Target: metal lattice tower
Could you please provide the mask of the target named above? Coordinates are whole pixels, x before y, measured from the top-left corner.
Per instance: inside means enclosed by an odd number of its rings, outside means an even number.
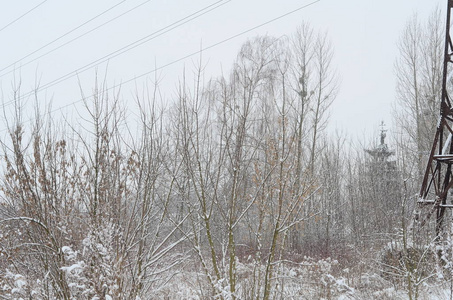
[[[440,112],[440,116],[435,135],[427,166],[422,183],[418,203],[421,205],[429,205],[431,207],[425,217],[421,222],[421,226],[429,219],[432,214],[436,213],[436,238],[441,235],[445,214],[447,208],[453,208],[453,204],[447,202],[448,193],[453,184],[452,168],[453,160],[453,108],[451,100],[447,90],[447,80],[449,77],[449,71],[453,62],[453,46],[450,34],[451,20],[451,12],[453,5],[453,0],[448,0],[446,25],[445,36],[445,44],[441,99]]]

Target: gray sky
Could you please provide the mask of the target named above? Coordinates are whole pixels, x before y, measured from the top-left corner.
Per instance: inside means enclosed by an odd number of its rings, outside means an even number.
[[[80,105],[79,79],[87,95],[92,90],[96,68],[83,68],[94,62],[102,62],[104,57],[173,23],[201,10],[206,13],[133,49],[110,59],[98,65],[98,73],[104,75],[106,69],[109,87],[124,82],[163,66],[174,63],[158,71],[162,81],[162,93],[171,96],[184,68],[190,73],[200,56],[195,56],[173,63],[189,54],[210,46],[315,1],[287,0],[276,1],[264,0],[229,1],[135,0],[102,0],[90,1],[24,0],[20,1],[3,1],[0,11],[0,84],[4,100],[7,104],[11,98],[13,77],[22,81],[22,95],[33,90],[38,80],[42,87],[66,75],[77,75],[39,90],[40,101],[53,101],[53,109],[65,106],[70,110],[75,108],[69,104]],[[321,0],[311,5],[283,18],[207,50],[203,54],[203,62],[206,66],[206,76],[218,76],[222,70],[228,70],[241,45],[246,39],[259,35],[279,36],[292,34],[303,21],[310,23],[314,29],[327,31],[335,51],[334,62],[341,79],[340,91],[332,108],[330,130],[340,129],[353,138],[376,132],[382,119],[391,127],[391,108],[395,98],[394,62],[398,54],[396,43],[406,23],[416,13],[423,21],[437,6],[445,13],[446,0]],[[127,98],[133,94],[135,84],[142,85],[154,78],[154,73],[149,74],[122,85],[123,96]],[[39,6],[15,22],[4,27],[37,5]],[[74,31],[69,32],[93,18],[94,19]],[[209,6],[212,10],[208,12],[203,9]]]

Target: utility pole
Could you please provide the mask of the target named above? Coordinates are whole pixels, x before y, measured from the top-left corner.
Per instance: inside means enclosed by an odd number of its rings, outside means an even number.
[[[453,208],[451,201],[447,204],[448,193],[453,184],[452,170],[453,158],[453,109],[450,97],[447,90],[447,80],[451,74],[451,69],[453,62],[453,46],[450,34],[451,20],[451,12],[453,5],[453,0],[448,0],[446,25],[445,34],[445,44],[442,86],[440,112],[440,117],[434,137],[433,144],[429,157],[420,192],[418,201],[419,205],[430,207],[423,219],[419,220],[422,227],[432,214],[436,214],[435,232],[437,242],[442,233],[446,209]]]

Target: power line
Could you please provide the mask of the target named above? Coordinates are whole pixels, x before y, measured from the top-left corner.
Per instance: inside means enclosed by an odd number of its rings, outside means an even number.
[[[232,1],[233,0],[219,0],[191,14],[144,37],[117,50],[94,61],[86,65],[56,79],[43,85],[32,91],[28,92],[20,97],[20,99],[28,97],[40,91],[56,85],[62,82],[78,75],[79,74],[97,66],[109,60],[133,49],[134,49],[143,44],[167,33],[183,25],[208,13]],[[3,104],[4,107],[13,101]]]
[[[122,0],[122,1],[116,4],[104,11],[86,21],[74,28],[53,40],[30,53],[20,59],[1,69],[0,68],[0,72],[5,70],[23,60],[54,43],[59,40],[75,31],[103,15],[118,6],[125,2],[127,0]],[[14,71],[14,70],[11,71],[1,75],[0,77],[1,77]],[[55,51],[57,49],[55,49],[51,51],[45,54],[45,55],[51,52]],[[38,59],[43,56],[45,56],[43,55],[39,57],[38,58]],[[43,3],[47,1],[48,0],[45,0]],[[31,61],[26,64],[33,62]],[[33,60],[34,61],[37,59]]]
[[[176,60],[142,74],[134,77],[120,84],[115,85],[107,89],[108,90],[116,88],[122,85],[136,80],[143,77],[174,64],[187,59],[188,58],[193,56],[198,55],[203,52],[210,49],[243,35],[254,30],[269,24],[299,11],[315,4],[322,0],[316,0],[284,14],[265,22],[251,28],[229,37],[223,40],[201,49],[195,52],[189,54]],[[81,99],[73,103],[81,102],[84,99]]]
[[[144,73],[136,76],[120,84],[117,84],[109,88],[106,88],[106,92],[116,88],[117,88],[123,85],[137,80],[138,79],[168,67],[184,60],[193,56],[198,55],[204,51],[208,50],[243,35],[252,31],[259,28],[274,22],[297,12],[313,5],[321,1],[322,0],[316,0],[288,12],[258,25],[231,36],[225,39],[206,47],[199,50],[191,53],[171,62]],[[66,105],[60,107],[48,113],[53,113],[62,109],[83,101],[89,97],[96,95],[94,94],[80,99]],[[18,98],[17,100],[24,98],[25,96],[29,96],[41,90],[39,89],[30,92],[25,95]],[[13,100],[3,105],[3,108],[10,103],[14,102],[16,100]]]
[[[18,21],[22,18],[36,9],[43,4],[49,0],[45,0],[40,3],[23,14],[9,23],[4,26],[5,27],[0,28],[0,32],[7,28],[13,24]]]
[[[147,0],[121,14],[107,21],[88,31],[66,42],[31,60],[21,65],[21,67],[28,65],[33,62],[34,62],[43,57],[69,44],[90,33],[123,16],[151,1],[152,0]],[[0,70],[0,72],[12,66],[42,49],[47,46],[53,43],[64,36],[70,33],[69,31],[68,33],[55,40],[33,52],[17,61],[11,64]],[[11,73],[15,71],[13,68],[12,70],[7,72],[0,75],[0,78]],[[76,27],[79,28],[83,25]],[[75,30],[74,28],[71,32]]]
[[[193,52],[185,56],[164,65],[142,74],[134,77],[120,84],[117,84],[109,88],[106,88],[106,92],[116,88],[117,88],[123,85],[137,80],[138,79],[161,70],[186,59],[193,56],[198,55],[204,51],[208,50],[243,35],[252,31],[259,28],[274,22],[297,12],[313,5],[321,1],[322,0],[316,0],[295,9],[265,22],[251,28],[229,37],[223,40],[201,49],[195,52]],[[52,113],[80,102],[86,99],[86,98],[94,96],[96,94],[92,94],[91,96],[85,97],[61,107],[52,111]]]

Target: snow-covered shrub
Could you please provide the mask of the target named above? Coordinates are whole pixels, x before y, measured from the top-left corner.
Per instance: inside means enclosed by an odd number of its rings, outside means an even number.
[[[12,272],[8,269],[6,269],[2,284],[0,291],[0,295],[4,295],[10,299],[23,299],[31,297],[33,293],[30,289],[27,279],[23,275]]]
[[[85,292],[91,298],[99,297],[116,296],[119,288],[118,284],[121,280],[120,276],[123,276],[118,268],[118,263],[114,246],[114,240],[118,237],[119,232],[113,224],[108,222],[89,232],[87,236],[83,241],[83,249],[82,251],[83,263],[79,265],[83,267],[86,283]]]
[[[425,278],[433,277],[431,276],[436,273],[436,259],[435,254],[430,247],[421,248],[413,247],[408,247],[406,250],[401,247],[387,247],[384,251],[380,259],[380,263],[382,271],[382,276],[386,279],[398,284],[406,284],[408,274],[412,274],[413,280],[422,280]]]

